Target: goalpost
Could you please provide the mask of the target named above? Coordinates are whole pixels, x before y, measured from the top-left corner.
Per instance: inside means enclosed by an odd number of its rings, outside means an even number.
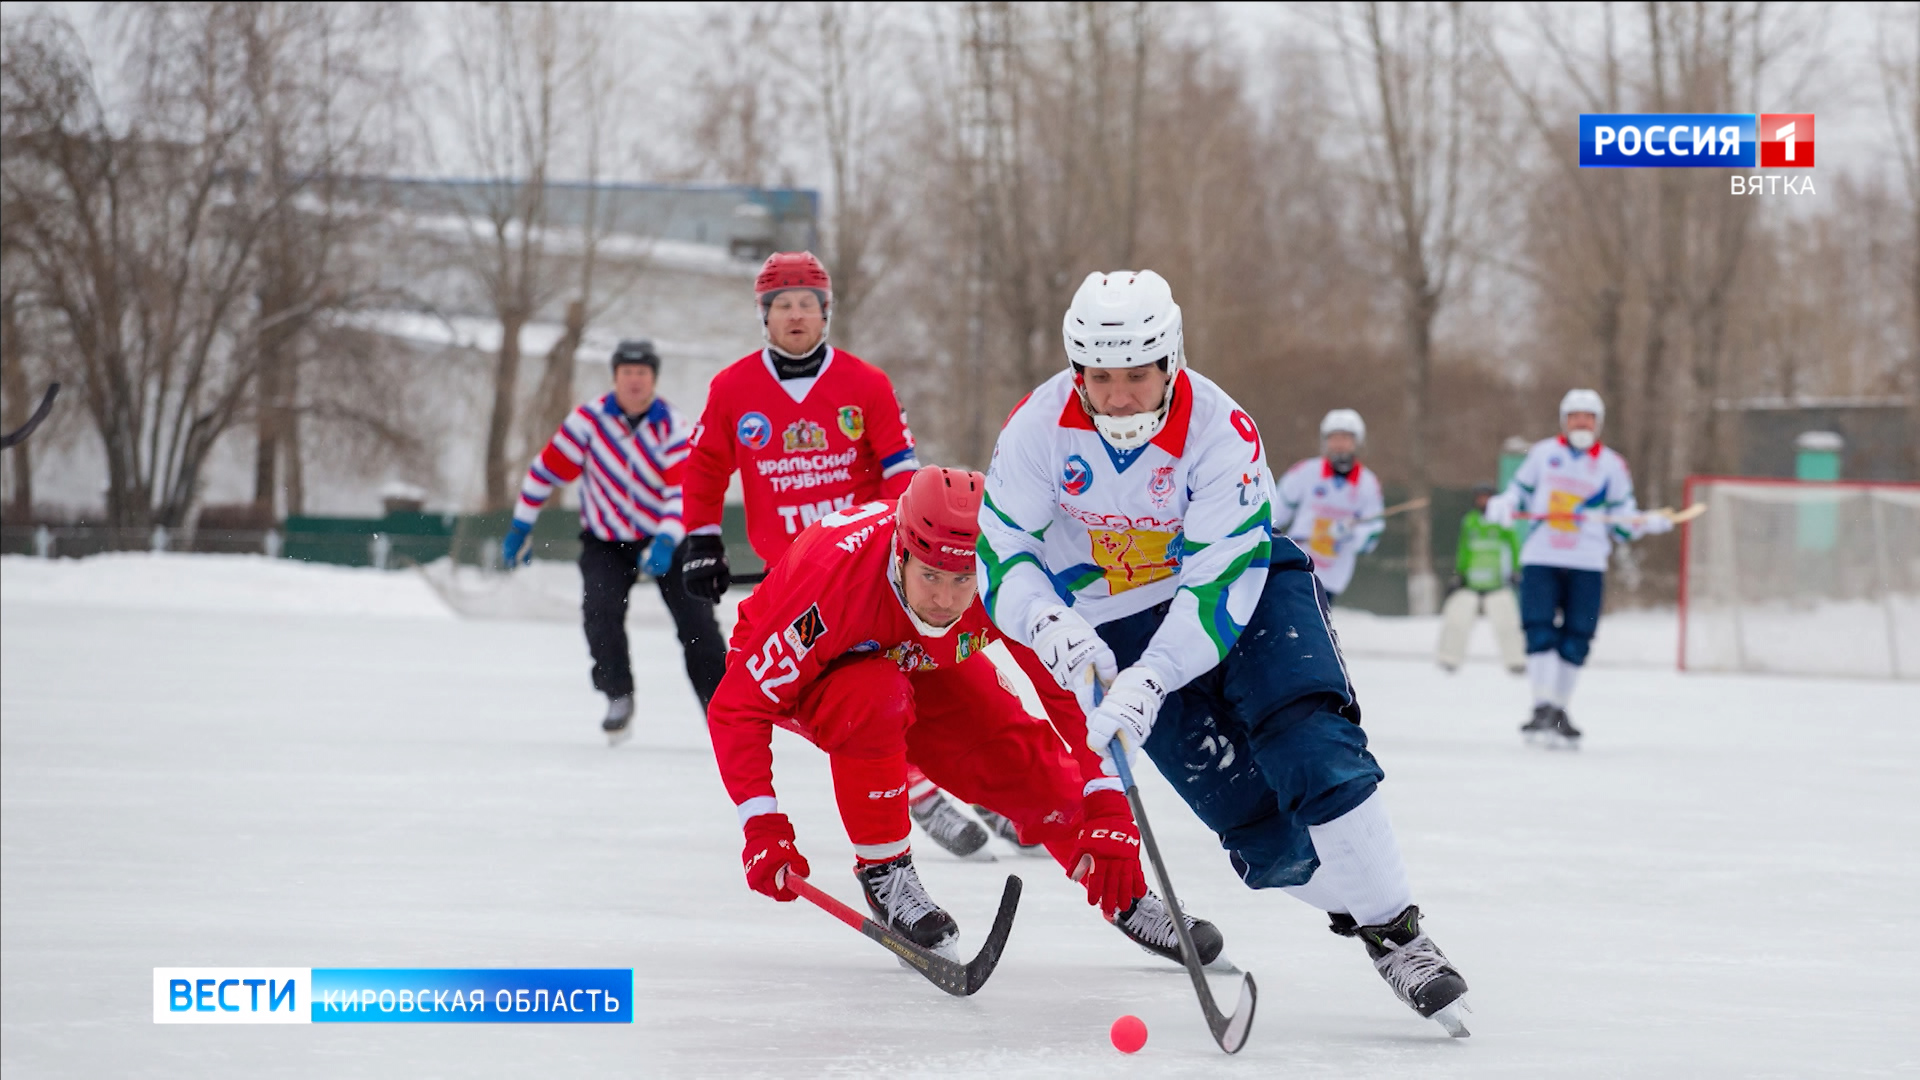
[[[1920,679],[1920,484],[1861,482],[1813,482],[1700,475],[1687,480],[1685,503],[1704,502],[1708,511],[1682,532],[1679,604],[1679,668],[1689,670]]]

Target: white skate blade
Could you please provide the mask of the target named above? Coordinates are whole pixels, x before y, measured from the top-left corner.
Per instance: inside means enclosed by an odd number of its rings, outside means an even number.
[[[627,726],[617,731],[609,732],[604,732],[607,737],[609,748],[617,747],[626,742],[633,736],[633,726],[630,722]]]
[[[1238,968],[1223,952],[1210,963],[1203,966],[1203,970],[1210,974],[1237,975],[1243,974],[1242,969]]]
[[[1441,1025],[1452,1038],[1459,1039],[1470,1037],[1470,1032],[1464,1024],[1463,1015],[1472,1011],[1466,1000],[1466,996],[1462,995],[1430,1017]]]

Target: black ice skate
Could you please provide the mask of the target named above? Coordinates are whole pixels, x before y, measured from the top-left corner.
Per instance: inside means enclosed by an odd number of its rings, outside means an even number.
[[[1361,938],[1379,973],[1400,999],[1423,1017],[1437,1020],[1455,1039],[1469,1036],[1461,1012],[1468,1011],[1464,996],[1468,988],[1465,980],[1421,928],[1418,905],[1411,905],[1387,923],[1360,927],[1348,914],[1331,914],[1332,933]]]
[[[1167,904],[1156,894],[1150,891],[1137,900],[1127,911],[1117,914],[1112,923],[1126,936],[1147,951],[1178,964],[1182,963],[1177,934],[1172,922]],[[1203,966],[1213,964],[1221,955],[1224,943],[1223,935],[1213,923],[1182,913]]]
[[[876,919],[889,925],[925,948],[950,954],[957,943],[958,929],[954,920],[930,898],[918,877],[910,852],[885,863],[857,866],[854,870]]]
[[[631,721],[634,710],[634,696],[630,693],[610,699],[608,711],[602,723],[602,728],[608,739],[609,746],[618,746],[631,737]]]
[[[958,857],[965,858],[982,852],[990,837],[985,827],[969,818],[944,794],[936,792],[918,804],[909,804],[910,816],[939,846]],[[982,853],[985,861],[992,861],[991,853]]]
[[[1011,820],[975,803],[973,808],[981,821],[991,833],[1019,848],[1023,854],[1033,853],[1044,854],[1043,844],[1023,844],[1019,837],[1017,828]]]
[[[1535,704],[1530,720],[1521,726],[1520,730],[1527,743],[1535,745],[1541,744],[1554,737],[1556,707],[1546,703]]]
[[[1566,709],[1555,707],[1554,712],[1552,733],[1553,741],[1549,744],[1558,749],[1578,749],[1582,735],[1581,730],[1574,726]]]

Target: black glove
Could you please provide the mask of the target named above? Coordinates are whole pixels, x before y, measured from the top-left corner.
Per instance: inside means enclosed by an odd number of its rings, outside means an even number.
[[[688,537],[684,543],[685,548],[682,571],[684,589],[690,596],[716,605],[732,583],[723,537],[717,535],[703,534]]]

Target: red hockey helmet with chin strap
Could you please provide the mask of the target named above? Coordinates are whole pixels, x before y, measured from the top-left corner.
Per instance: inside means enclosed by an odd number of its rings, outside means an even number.
[[[778,252],[768,257],[756,279],[755,288],[756,299],[763,309],[775,293],[792,289],[807,289],[816,293],[820,300],[823,311],[829,310],[832,297],[830,277],[822,263],[810,252]]]
[[[920,561],[945,572],[973,573],[979,529],[978,518],[984,500],[985,476],[977,472],[933,466],[920,468],[899,500],[894,544],[896,557],[909,551]]]

